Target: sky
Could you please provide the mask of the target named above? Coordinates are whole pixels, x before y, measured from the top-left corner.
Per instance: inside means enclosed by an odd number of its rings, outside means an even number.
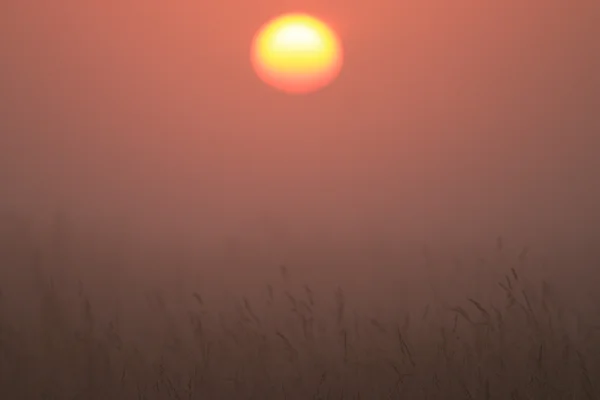
[[[526,238],[561,235],[575,239],[598,232],[600,213],[600,3],[593,0],[509,0],[489,2],[471,0],[369,1],[344,0],[146,1],[7,0],[0,7],[0,206],[38,218],[62,209],[91,224],[125,220],[149,235],[182,238],[253,234],[317,238],[407,235],[417,239],[520,235]],[[329,23],[342,40],[346,62],[338,79],[323,91],[305,96],[287,96],[266,86],[255,76],[249,60],[252,36],[268,19],[288,11],[309,12]]]

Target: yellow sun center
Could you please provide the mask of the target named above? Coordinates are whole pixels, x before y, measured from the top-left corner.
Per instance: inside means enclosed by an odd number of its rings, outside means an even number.
[[[255,71],[262,80],[278,89],[292,93],[305,93],[317,90],[329,84],[340,72],[342,61],[342,53],[339,41],[331,29],[322,22],[306,14],[287,14],[271,21],[264,26],[254,38],[252,49],[252,60]]]

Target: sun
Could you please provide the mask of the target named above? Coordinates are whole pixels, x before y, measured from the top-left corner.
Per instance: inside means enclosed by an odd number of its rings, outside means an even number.
[[[266,23],[257,33],[252,41],[251,56],[252,64],[256,73],[261,80],[273,87],[284,92],[294,94],[304,94],[317,91],[330,84],[339,75],[343,61],[341,43],[335,33],[323,22],[307,14],[301,13],[289,13],[276,18]]]

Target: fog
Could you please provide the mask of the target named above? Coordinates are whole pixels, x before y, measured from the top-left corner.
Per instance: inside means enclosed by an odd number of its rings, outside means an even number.
[[[166,398],[319,399],[330,398],[525,399],[574,399],[599,397],[590,377],[600,375],[598,313],[600,207],[600,0],[301,0],[145,0],[1,0],[0,5],[0,392],[14,399],[162,399]],[[270,17],[300,9],[330,23],[343,42],[345,63],[338,79],[322,91],[304,96],[287,96],[266,86],[255,76],[249,59],[252,36]]]
[[[422,242],[492,240],[500,234],[524,242],[579,242],[594,238],[600,222],[600,114],[600,5],[593,1],[412,1],[377,0],[366,2],[311,0],[298,4],[261,0],[243,4],[232,0],[216,2],[66,1],[42,2],[9,0],[0,5],[0,180],[2,209],[38,221],[50,221],[58,211],[67,213],[74,224],[109,232],[126,230],[139,238],[197,246],[250,239],[276,253],[285,242],[322,243],[327,240],[352,243],[399,240]],[[265,86],[254,76],[249,60],[250,40],[263,21],[294,6],[328,20],[343,40],[346,64],[338,80],[321,92],[307,96],[285,96]]]

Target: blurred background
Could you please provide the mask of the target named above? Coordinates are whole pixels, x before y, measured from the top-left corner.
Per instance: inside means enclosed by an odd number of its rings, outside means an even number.
[[[600,225],[600,3],[592,0],[418,1],[372,0],[240,1],[57,1],[7,0],[0,7],[0,209],[48,222],[60,209],[78,223],[95,229],[125,226],[139,238],[205,244],[251,236],[276,250],[278,241],[367,240],[473,240],[500,234],[526,241],[581,242],[594,239]],[[293,10],[307,11],[325,20],[338,32],[344,44],[345,66],[339,79],[319,94],[289,97],[263,85],[253,73],[249,59],[251,37],[268,18]]]

